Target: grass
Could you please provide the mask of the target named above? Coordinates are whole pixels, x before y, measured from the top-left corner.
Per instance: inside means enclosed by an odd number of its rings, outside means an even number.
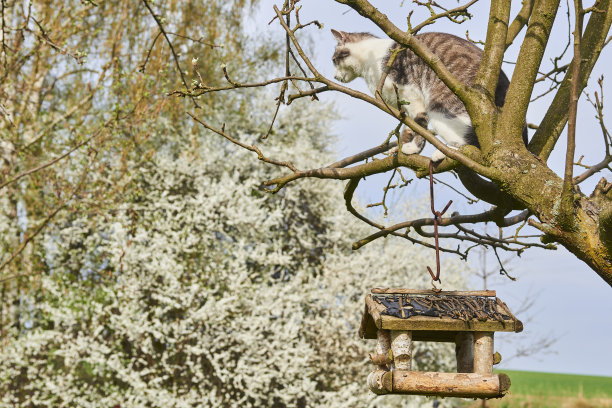
[[[506,370],[500,370],[510,376],[512,384],[510,388],[513,394],[518,394],[534,396],[575,397],[582,397],[587,399],[596,398],[608,398],[612,399],[612,377],[588,376],[584,375],[562,374],[521,371]]]
[[[506,370],[499,370],[510,376],[512,382],[509,394],[499,400],[490,400],[486,402],[486,407],[510,408],[612,408],[612,377],[578,375]],[[470,406],[481,406],[480,403]]]

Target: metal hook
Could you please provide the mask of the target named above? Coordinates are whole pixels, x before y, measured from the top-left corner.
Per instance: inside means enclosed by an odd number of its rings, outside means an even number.
[[[442,289],[435,286],[434,280],[432,277],[431,283],[432,287],[432,291],[437,293],[442,291]],[[440,282],[441,284],[441,281]]]

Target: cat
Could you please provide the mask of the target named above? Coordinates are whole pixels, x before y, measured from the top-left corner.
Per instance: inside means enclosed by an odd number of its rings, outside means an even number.
[[[410,50],[403,50],[397,55],[390,69],[382,91],[382,96],[386,103],[397,107],[397,98],[392,83],[397,85],[400,99],[410,103],[403,108],[409,116],[441,137],[450,147],[455,148],[468,144],[480,147],[469,116],[463,103],[438,77],[426,63]],[[335,69],[334,77],[345,84],[359,77],[364,78],[370,91],[374,94],[391,55],[391,50],[400,46],[392,40],[379,38],[369,33],[349,33],[332,29],[332,33],[338,42],[332,59]],[[434,32],[414,36],[433,52],[457,79],[469,85],[473,84],[482,56],[482,50],[469,41],[450,34]],[[426,141],[420,136],[404,128],[402,135],[402,152],[406,154],[420,153]],[[495,98],[496,106],[503,106],[509,82],[505,74],[500,72]],[[436,149],[430,158],[435,162],[445,159],[445,155]],[[527,145],[527,127],[523,128],[523,141]]]

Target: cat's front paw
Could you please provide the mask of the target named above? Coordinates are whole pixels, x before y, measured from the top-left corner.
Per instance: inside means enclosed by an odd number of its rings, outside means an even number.
[[[422,150],[422,146],[419,146],[415,143],[409,142],[411,143],[406,143],[402,144],[402,153],[407,154],[407,155],[420,153]]]
[[[413,143],[404,143],[402,146],[402,153],[407,155],[420,153],[422,149],[418,146]],[[396,154],[399,149],[398,145],[387,152],[391,155]]]
[[[432,153],[431,158],[431,160],[434,162],[438,162],[443,160],[443,159],[447,157],[439,150],[437,149]]]

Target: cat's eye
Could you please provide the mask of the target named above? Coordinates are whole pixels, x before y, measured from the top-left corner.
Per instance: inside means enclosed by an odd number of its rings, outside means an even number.
[[[332,59],[333,63],[336,64],[350,55],[350,51],[345,49],[342,50],[338,51],[334,54],[334,55]]]

